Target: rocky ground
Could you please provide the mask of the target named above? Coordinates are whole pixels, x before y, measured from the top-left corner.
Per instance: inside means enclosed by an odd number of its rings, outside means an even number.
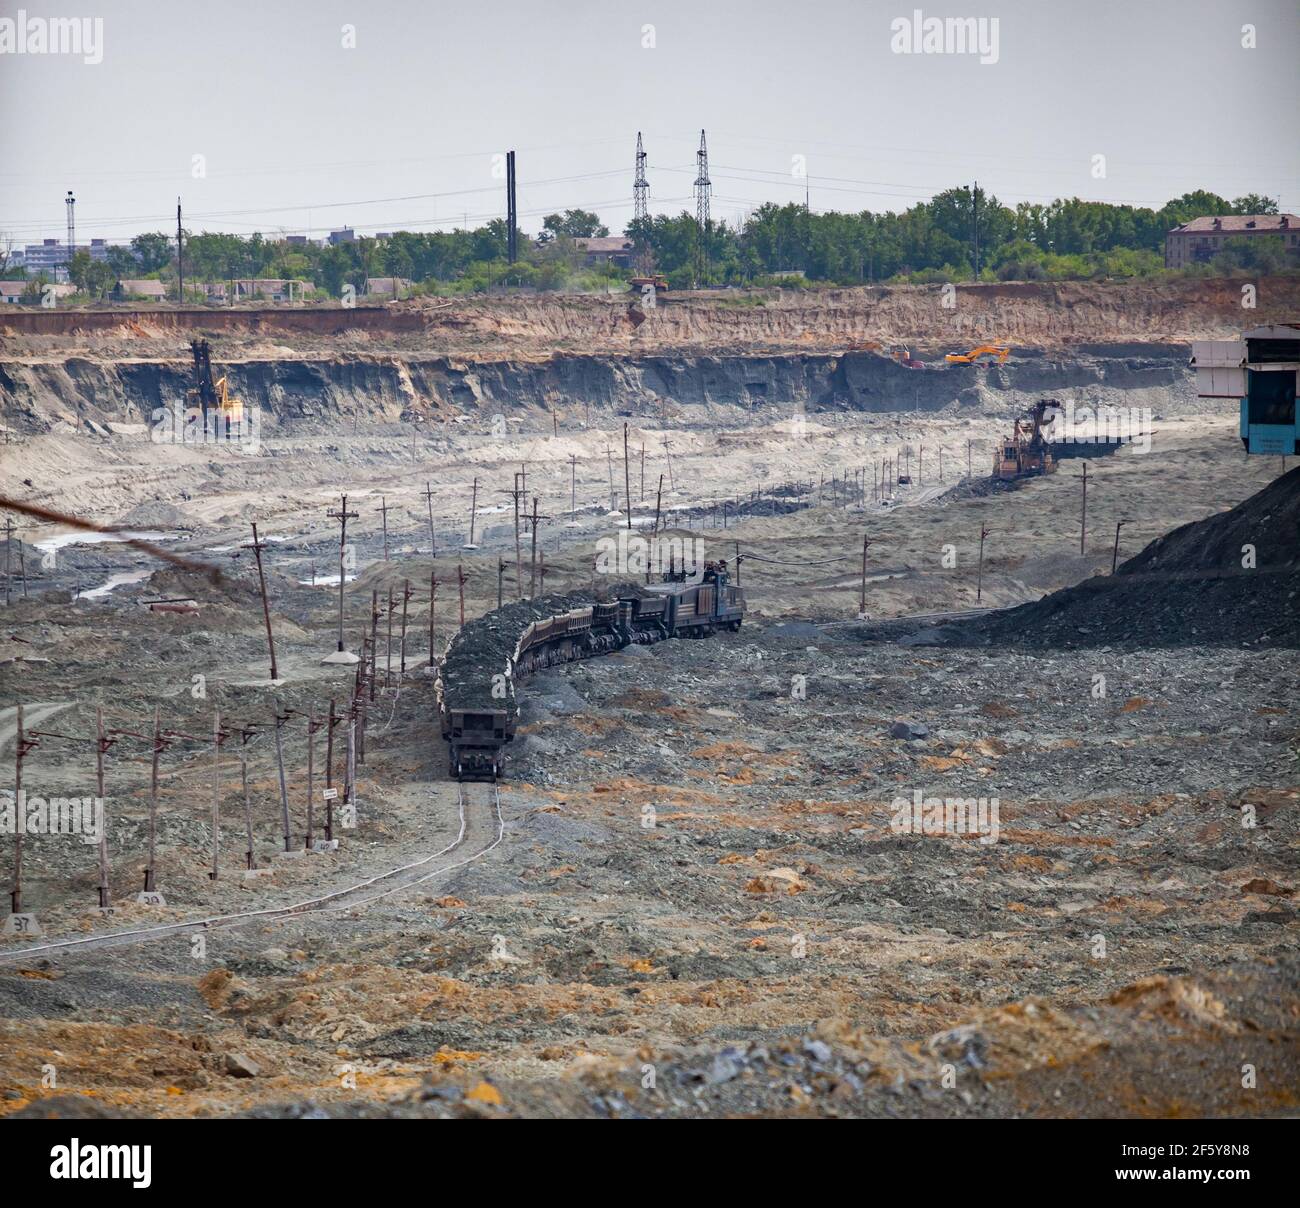
[[[1296,1042],[1294,685],[1288,656],[1230,651],[995,656],[970,650],[926,652],[845,642],[810,625],[779,625],[699,643],[668,642],[537,676],[529,683],[504,811],[507,839],[499,851],[440,882],[342,918],[296,920],[211,935],[202,959],[179,937],[138,948],[127,965],[105,953],[27,961],[3,972],[5,1078],[12,1108],[38,1107],[41,1064],[58,1064],[64,1087],[118,1108],[154,1113],[695,1115],[704,1113],[958,1115],[1287,1114],[1296,1107]],[[996,798],[996,828],[908,834],[896,802],[922,798]],[[396,724],[382,746],[410,741],[410,722]],[[1257,1066],[1256,1089],[1241,1088],[1241,1064]],[[436,826],[415,827],[430,846]]]
[[[702,537],[707,557],[740,552],[751,617],[740,633],[632,649],[529,680],[501,801],[502,841],[486,789],[469,792],[466,839],[413,888],[330,912],[133,945],[6,959],[27,942],[0,936],[0,1112],[175,1115],[1246,1115],[1291,1115],[1297,1097],[1296,688],[1293,652],[1221,641],[1056,648],[1006,634],[996,646],[900,646],[858,623],[862,534],[870,536],[867,609],[872,619],[973,607],[1022,603],[1109,569],[1115,520],[1125,519],[1121,560],[1177,525],[1219,514],[1278,479],[1282,466],[1241,457],[1231,419],[1170,407],[1147,455],[1128,449],[1091,466],[1087,549],[1079,554],[1078,464],[1009,493],[950,492],[969,431],[995,437],[1003,416],[753,416],[741,425],[671,425],[675,535]],[[293,843],[305,838],[306,714],[349,696],[353,669],[320,665],[335,640],[337,589],[310,579],[336,573],[337,524],[323,514],[348,489],[357,557],[344,597],[348,646],[369,627],[371,596],[439,580],[434,650],[457,624],[456,565],[465,568],[468,618],[515,591],[513,528],[503,495],[521,459],[540,490],[546,591],[595,591],[615,580],[592,573],[596,542],[626,523],[608,515],[607,443],[621,445],[621,425],[599,415],[589,430],[555,436],[453,439],[410,468],[410,437],[377,430],[347,441],[285,435],[254,462],[173,448],[146,458],[119,438],[33,437],[1,465],[7,489],[30,477],[45,491],[61,473],[95,518],[137,526],[222,578],[158,564],[120,544],[67,545],[41,566],[51,526],[23,532],[29,596],[15,580],[0,637],[0,759],[10,764],[19,700],[29,727],[84,738],[101,706],[107,727],[141,733],[156,703],[179,737],[162,760],[159,870],[166,906],[136,904],[149,802],[147,744],[124,734],[108,758],[114,918],[94,914],[95,848],[59,837],[32,837],[25,851],[27,902],[53,940],[297,902],[440,851],[458,837],[457,800],[434,719],[426,595],[411,602],[405,676],[398,634],[369,714],[358,823],[335,852],[282,860],[278,780],[267,723],[276,705],[297,711],[285,735]],[[213,765],[205,742],[216,706],[229,720],[262,722],[248,759],[258,878],[238,876],[244,845],[238,756],[228,745],[220,763],[222,878],[208,879]],[[889,504],[858,504],[820,481],[925,443],[926,464]],[[27,759],[29,791],[92,792],[90,748],[50,736]],[[246,524],[259,519],[282,682],[271,684]],[[800,508],[720,510],[768,481],[815,479]],[[491,511],[465,552],[465,489],[476,475]],[[193,597],[197,615],[148,613],[143,599]],[[947,828],[926,801],[976,802]],[[425,478],[433,481],[438,558],[429,557]],[[87,599],[71,597],[140,570],[149,576]],[[579,488],[572,528],[567,509],[571,453]],[[376,509],[389,501],[389,562]],[[979,578],[978,533],[990,529]]]

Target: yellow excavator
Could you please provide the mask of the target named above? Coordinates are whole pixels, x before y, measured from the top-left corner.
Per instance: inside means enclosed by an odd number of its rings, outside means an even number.
[[[1010,346],[994,345],[989,344],[979,346],[964,354],[947,354],[945,360],[949,363],[972,364],[977,362],[981,356],[986,355],[997,358],[998,363],[1004,363],[1009,357],[1011,350]]]

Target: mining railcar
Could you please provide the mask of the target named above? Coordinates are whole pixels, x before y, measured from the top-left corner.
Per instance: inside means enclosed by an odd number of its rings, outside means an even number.
[[[746,606],[742,589],[730,583],[725,562],[706,564],[700,582],[677,580],[651,585],[608,603],[596,603],[532,621],[523,630],[503,672],[482,671],[462,678],[460,684],[447,684],[447,660],[460,635],[452,638],[436,685],[443,738],[450,744],[449,771],[457,779],[497,779],[501,773],[503,747],[515,737],[515,681],[535,671],[621,649],[633,643],[651,643],[671,637],[705,637],[721,629],[740,630]]]

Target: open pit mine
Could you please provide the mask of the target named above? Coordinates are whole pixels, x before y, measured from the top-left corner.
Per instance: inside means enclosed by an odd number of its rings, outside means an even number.
[[[623,297],[415,299],[359,308],[20,309],[0,313],[4,610],[0,636],[0,869],[6,892],[0,951],[0,1113],[20,1118],[844,1117],[1291,1116],[1300,1084],[1296,749],[1300,618],[1300,471],[1293,457],[1245,455],[1235,407],[1199,386],[1194,344],[1243,338],[1234,282],[963,285],[950,312],[929,287],[669,292],[636,315]],[[1248,326],[1284,331],[1300,314],[1295,276],[1272,280]]]

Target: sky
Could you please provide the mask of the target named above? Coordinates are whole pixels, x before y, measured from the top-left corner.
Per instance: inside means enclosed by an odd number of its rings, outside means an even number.
[[[1280,198],[1283,210],[1300,211],[1300,7],[1291,0],[951,0],[946,7],[920,7],[921,16],[996,19],[997,55],[899,53],[895,20],[912,21],[915,7],[864,0],[495,0],[452,4],[411,0],[30,0],[20,8],[31,18],[103,18],[96,57],[6,51],[3,19],[17,20],[20,5],[0,0],[0,231],[17,245],[65,235],[65,193],[75,192],[78,242],[174,228],[178,194],[188,230],[323,234],[348,224],[359,232],[446,229],[505,216],[503,153],[517,152],[520,227],[536,233],[545,214],[573,206],[596,211],[614,232],[630,219],[636,134],[644,132],[651,213],[690,210],[700,129],[707,129],[713,217],[733,222],[764,201],[809,201],[814,210],[901,210],[943,189],[976,181],[1005,204],[1073,196],[1156,207],[1195,187],[1233,198],[1252,191]]]

